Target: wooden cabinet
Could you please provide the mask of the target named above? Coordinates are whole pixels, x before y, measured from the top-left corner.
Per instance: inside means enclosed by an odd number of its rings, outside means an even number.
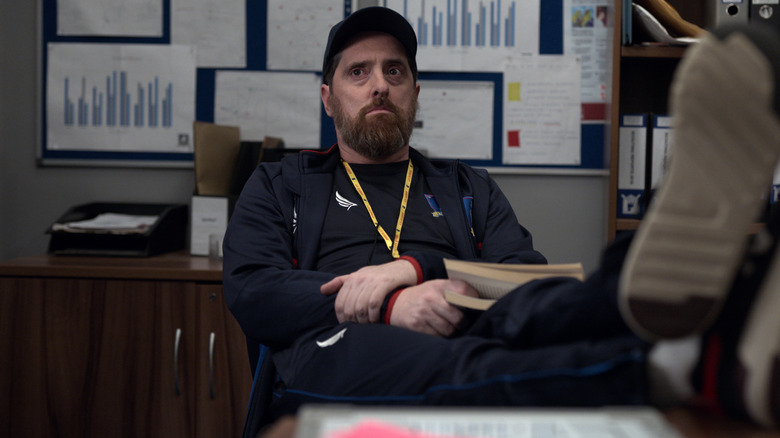
[[[670,85],[676,68],[685,51],[685,47],[641,46],[643,45],[623,46],[621,42],[622,26],[620,19],[622,15],[622,1],[614,1],[614,23],[612,67],[612,81],[610,110],[609,160],[610,172],[608,212],[608,238],[613,239],[618,231],[636,229],[640,223],[636,219],[617,219],[618,201],[617,197],[618,165],[619,118],[621,113],[649,113],[668,114],[668,97]],[[705,0],[667,0],[680,14],[683,18],[704,28],[706,19]]]
[[[51,437],[104,437],[108,436],[189,437],[240,436],[252,383],[244,336],[223,302],[220,263],[203,258],[194,258],[182,253],[142,259],[57,257],[42,256],[15,260],[0,265],[0,394],[0,436]]]

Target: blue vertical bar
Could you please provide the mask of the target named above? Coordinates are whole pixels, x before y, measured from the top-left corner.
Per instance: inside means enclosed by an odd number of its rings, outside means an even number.
[[[480,1],[480,15],[479,36],[480,46],[486,46],[487,24],[486,22],[487,18],[487,10],[485,6]]]
[[[69,79],[66,75],[64,82],[63,110],[63,123],[66,125],[70,125],[69,116]]]
[[[124,113],[125,117],[124,122],[124,126],[131,126],[131,94],[129,90],[129,83],[126,83],[125,86],[126,91],[124,94],[125,101],[124,108]]]
[[[502,11],[501,6],[501,0],[496,0],[498,1],[496,11],[496,16],[495,41],[495,45],[500,47],[501,43],[500,40],[501,24],[502,20],[501,11]]]
[[[138,101],[136,105],[137,109],[136,122],[136,126],[140,127],[144,127],[144,110],[145,106],[144,101],[144,90],[142,84],[138,83],[137,93],[138,97]]]
[[[145,95],[144,88],[139,82],[139,100],[138,105],[140,110],[139,119],[140,125],[141,127],[145,126],[145,108],[146,104],[144,99]]]
[[[147,104],[147,115],[148,121],[147,126],[152,127],[154,126],[153,121],[153,97],[152,84],[150,81],[147,86],[147,93],[148,97]]]
[[[420,31],[420,35],[419,37],[420,41],[419,43],[423,45],[428,45],[427,23],[425,19],[425,0],[421,1],[420,17],[418,20],[418,27]]]
[[[447,45],[451,46],[455,45],[455,40],[454,27],[456,17],[454,5],[453,7],[452,2],[454,0],[447,0],[447,14],[448,18],[447,23]]]
[[[112,104],[111,83],[111,77],[107,75],[106,80],[106,126],[112,126],[111,119]]]
[[[515,47],[516,43],[516,2],[514,1],[513,0],[511,10],[512,8],[511,25],[511,37],[510,41],[512,47]]]
[[[495,13],[495,2],[491,1],[490,6],[490,14],[489,35],[489,45],[492,46],[494,45],[494,27]]]
[[[466,0],[462,0],[461,2],[460,29],[461,45],[464,46],[468,45],[468,41],[467,36],[468,38],[467,20],[468,12],[466,8],[467,4],[466,5]]]
[[[93,126],[97,126],[97,120],[99,113],[99,107],[97,103],[97,91],[96,87],[92,87],[92,106],[93,110],[92,117],[92,124]]]
[[[441,46],[444,45],[444,19],[443,12],[439,10],[438,15],[438,27],[436,32],[437,36],[437,45]]]
[[[154,81],[154,103],[153,108],[154,112],[154,116],[153,118],[155,127],[159,126],[159,94],[158,90],[159,84],[159,80],[157,76],[155,76]]]
[[[170,83],[168,84],[167,95],[167,103],[168,101],[167,108],[167,127],[171,127],[172,125],[172,109],[173,105],[172,84]]]
[[[117,73],[116,69],[113,73],[112,90],[112,126],[117,126],[118,122],[119,124],[118,117],[119,111],[118,104],[119,106],[118,91],[118,80]]]
[[[119,126],[126,126],[126,72],[121,70],[120,74],[119,105]]]
[[[435,46],[439,43],[438,38],[440,25],[440,21],[438,21],[437,10],[434,5],[432,12],[432,36],[431,45]]]
[[[78,104],[79,108],[78,110],[79,116],[78,124],[81,126],[87,126],[87,113],[85,97],[86,78],[82,76],[82,84],[80,96],[78,100]]]

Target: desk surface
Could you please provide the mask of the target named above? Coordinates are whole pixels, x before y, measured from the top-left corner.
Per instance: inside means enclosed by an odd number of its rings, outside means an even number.
[[[80,278],[111,278],[153,280],[170,280],[222,282],[222,261],[200,256],[191,256],[188,252],[180,251],[149,257],[110,257],[39,255],[14,259],[0,263],[0,276]]]
[[[666,418],[680,433],[684,438],[780,438],[780,431],[762,429],[756,426],[732,419],[714,416],[706,413],[696,412],[686,409],[674,409],[663,412]],[[280,419],[258,438],[295,438],[296,423],[295,418],[290,416]]]

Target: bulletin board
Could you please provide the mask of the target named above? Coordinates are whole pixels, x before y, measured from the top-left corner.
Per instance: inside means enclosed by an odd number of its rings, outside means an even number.
[[[194,73],[181,73],[178,66],[191,62],[195,55],[184,50],[172,50],[171,16],[175,0],[148,0],[150,4],[159,5],[160,28],[137,35],[125,33],[121,35],[82,34],[64,29],[62,18],[66,11],[58,11],[59,0],[39,0],[41,62],[39,112],[40,138],[37,155],[42,165],[191,167],[193,158],[191,126],[192,120],[180,115],[177,128],[177,116],[170,110],[182,101],[171,84],[191,79],[193,83],[191,117],[195,120],[215,123],[215,96],[219,74],[268,71],[268,0],[245,0],[245,59],[241,67],[205,67],[197,65],[191,69]],[[420,83],[466,83],[493,84],[493,123],[483,144],[490,144],[490,155],[483,158],[467,158],[452,156],[479,167],[509,167],[605,169],[605,105],[597,105],[596,116],[578,124],[580,145],[577,162],[570,164],[509,164],[504,161],[506,133],[502,125],[506,94],[504,79],[505,71],[434,71],[421,68],[419,75]],[[106,59],[122,55],[130,59],[162,57],[171,68],[148,73],[149,78],[136,84],[124,83],[122,67],[111,67],[114,71],[90,77],[88,73],[76,74],[67,69],[83,67],[74,55],[85,51],[105,52]],[[572,9],[571,0],[540,0],[539,5],[539,40],[538,55],[561,55],[564,51],[564,8]],[[327,149],[336,142],[333,124],[319,104],[320,123],[319,143],[306,147]],[[110,136],[102,138],[102,131],[122,131],[133,142],[127,147]],[[139,48],[139,53],[111,52],[127,45]],[[353,1],[344,0],[344,15],[351,13]],[[465,120],[474,116],[466,113],[460,116]],[[145,137],[146,131],[161,135]],[[403,4],[418,4],[412,0],[405,0]],[[453,4],[467,4],[459,0]],[[486,1],[500,4],[500,0]],[[271,136],[285,136],[275,132]]]

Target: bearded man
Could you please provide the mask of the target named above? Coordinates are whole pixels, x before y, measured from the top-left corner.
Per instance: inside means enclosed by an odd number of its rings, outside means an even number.
[[[618,239],[606,251],[601,266],[583,282],[566,277],[540,280],[518,287],[483,313],[471,314],[447,302],[444,291],[476,297],[468,283],[447,279],[444,258],[500,263],[547,263],[544,257],[534,249],[529,231],[519,224],[511,205],[487,172],[457,161],[428,159],[409,146],[417,107],[416,34],[405,18],[388,8],[361,8],[331,29],[324,57],[321,96],[327,114],[335,120],[337,144],[326,151],[305,151],[276,163],[261,163],[247,182],[232,215],[224,241],[223,279],[227,304],[253,346],[262,344],[245,435],[254,437],[259,427],[308,403],[339,403],[401,405],[588,406],[652,404],[652,377],[659,374],[647,356],[664,345],[648,343],[664,336],[639,338],[634,329],[648,322],[629,317],[631,310],[645,318],[644,307],[667,305],[662,298],[637,297],[634,276],[625,277],[619,298],[618,283],[631,238]],[[745,170],[771,176],[780,148],[775,147],[780,125],[769,123],[760,143],[774,160],[764,158],[765,168]],[[675,331],[675,336],[697,335],[706,326],[673,306],[663,314],[662,329],[672,320],[696,323],[698,333]],[[711,292],[709,322],[729,294],[728,283]],[[691,382],[692,386],[737,388],[738,382],[727,376],[715,382]],[[735,355],[691,354],[693,359],[708,358],[734,365]],[[726,206],[757,198],[733,189],[738,196],[723,198]],[[683,182],[691,190],[708,190],[709,179]],[[700,363],[675,363],[668,372],[686,373]],[[694,258],[671,258],[679,271],[687,272]],[[773,378],[773,372],[758,372],[757,388]],[[658,239],[646,239],[632,250],[644,252]],[[730,272],[736,272],[741,258],[728,258]],[[682,90],[700,81],[695,75],[683,81]],[[744,314],[723,316],[729,321],[750,319]],[[763,364],[773,358],[769,354],[752,359]],[[728,309],[751,309],[749,301],[745,306],[723,306]],[[715,37],[703,46],[721,47]],[[665,220],[644,221],[643,229]],[[691,128],[684,124],[674,127],[681,132]],[[762,408],[770,404],[759,393]],[[741,206],[723,211],[748,211]],[[735,230],[714,229],[720,235]],[[694,395],[692,389],[678,399]]]

